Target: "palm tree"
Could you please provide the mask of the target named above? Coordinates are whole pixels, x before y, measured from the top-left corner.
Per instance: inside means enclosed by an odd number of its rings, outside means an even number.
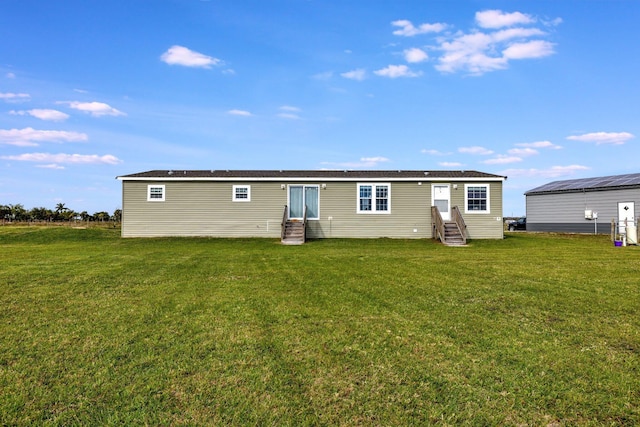
[[[56,206],[55,210],[56,218],[57,220],[62,219],[64,219],[63,215],[68,209],[65,205],[65,203],[58,203]]]
[[[9,219],[10,211],[10,207],[7,205],[0,205],[0,216],[4,223],[4,221]]]
[[[96,221],[98,221],[102,222],[109,219],[109,215],[107,212],[103,211],[99,212],[97,212],[93,214],[93,218],[94,217]]]
[[[11,219],[18,221],[25,219],[26,215],[27,212],[22,204],[17,204],[13,205],[9,205]]]
[[[35,207],[30,210],[29,215],[31,219],[37,221],[41,221],[50,219],[53,215],[53,213],[51,210],[44,207]]]

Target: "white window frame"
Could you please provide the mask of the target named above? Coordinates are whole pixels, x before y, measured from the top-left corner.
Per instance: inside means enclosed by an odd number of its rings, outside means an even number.
[[[251,200],[251,186],[249,185],[233,185],[232,188],[232,201],[235,202],[250,202]],[[246,193],[247,197],[245,198],[237,197],[238,195],[237,190],[240,189],[246,189],[247,191]]]
[[[152,202],[164,202],[166,197],[166,190],[165,185],[150,184],[147,188],[147,201]],[[158,198],[159,197],[152,197],[152,190],[154,190],[155,189],[160,189],[162,193],[162,197]]]
[[[391,213],[391,183],[358,183],[357,185],[356,210],[357,214],[365,214],[382,215]],[[376,199],[376,191],[378,186],[387,186],[387,210],[377,210]],[[361,210],[361,187],[364,186],[372,187],[372,197],[371,210]]]
[[[318,211],[316,217],[311,217],[307,216],[307,220],[320,220],[321,217],[320,212],[320,185],[314,184],[288,184],[287,191],[287,204],[289,211],[286,215],[290,216],[291,206],[291,187],[302,187],[303,197],[303,205],[306,210],[306,188],[312,187],[317,189],[318,205]],[[301,219],[303,218],[289,217],[292,219]]]
[[[490,203],[490,184],[465,184],[465,213],[470,214],[487,214],[491,212]],[[484,187],[486,190],[486,210],[469,210],[468,202],[469,200],[469,187]]]

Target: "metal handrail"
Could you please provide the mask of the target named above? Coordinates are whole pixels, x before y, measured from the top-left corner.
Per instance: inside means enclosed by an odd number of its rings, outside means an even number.
[[[452,208],[452,215],[453,219],[457,226],[461,236],[462,236],[463,242],[466,246],[466,241],[467,239],[466,234],[467,228],[463,217],[457,205]]]

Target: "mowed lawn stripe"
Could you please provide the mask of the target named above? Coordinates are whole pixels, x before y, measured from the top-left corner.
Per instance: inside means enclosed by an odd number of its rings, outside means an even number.
[[[468,248],[448,248],[429,240],[317,240],[293,248],[269,239],[218,239],[196,238],[120,239],[118,230],[22,227],[1,227],[0,240],[3,253],[0,282],[0,423],[12,425],[40,424],[63,425],[75,424],[388,425],[432,424],[453,425],[564,425],[632,425],[640,423],[640,322],[636,310],[640,306],[639,247],[615,248],[605,236],[511,233],[502,241],[472,241]]]

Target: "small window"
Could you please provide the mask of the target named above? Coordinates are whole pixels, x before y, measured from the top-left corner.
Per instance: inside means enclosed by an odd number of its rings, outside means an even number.
[[[233,185],[233,196],[232,200],[235,202],[249,202],[251,198],[251,189],[249,185]]]
[[[390,213],[390,184],[358,184],[358,196],[357,213]]]
[[[484,184],[478,185],[467,184],[465,187],[465,203],[465,213],[490,213],[489,192],[489,185]]]
[[[147,201],[157,201],[161,202],[165,201],[165,186],[163,185],[148,185]]]

